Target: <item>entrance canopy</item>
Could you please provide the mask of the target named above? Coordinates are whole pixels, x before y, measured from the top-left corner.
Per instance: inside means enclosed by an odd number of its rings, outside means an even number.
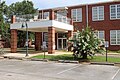
[[[27,23],[28,27],[28,31],[35,32],[48,32],[48,27],[52,27],[50,26],[54,27],[57,32],[64,32],[69,31],[67,30],[73,31],[73,25],[72,25],[65,23],[54,20],[44,20],[40,21],[28,22],[25,22],[14,23],[10,25],[10,29],[24,30],[26,30],[26,27],[22,28],[22,25],[25,25]]]

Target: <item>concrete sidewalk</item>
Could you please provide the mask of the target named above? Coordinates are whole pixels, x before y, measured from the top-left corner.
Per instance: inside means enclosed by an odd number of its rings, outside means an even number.
[[[23,58],[28,58],[39,55],[44,55],[44,52],[40,51],[36,51],[33,49],[28,50],[28,52],[29,56],[26,57],[26,53],[25,49],[21,50],[23,49],[18,49],[18,52],[16,53],[10,53],[10,48],[5,48],[7,49],[4,49],[5,54],[1,55],[3,57],[12,57]],[[45,52],[45,55],[56,55],[69,54],[73,54],[73,52],[61,51],[56,50],[55,53],[56,54],[48,54],[48,52]],[[115,57],[120,57],[120,53],[108,53],[108,56]],[[105,53],[104,55],[100,54],[96,54],[96,55],[101,56],[105,56]]]
[[[8,49],[7,48],[4,52],[6,53],[1,55],[3,57],[11,57],[24,58],[28,58],[39,55],[44,55],[44,52],[40,51],[28,50],[28,55],[30,55],[26,57],[26,51],[24,50],[19,51],[16,53],[10,53],[10,50]],[[48,52],[45,52],[45,55],[57,55],[68,54],[72,54],[72,52],[58,51],[56,49],[55,54],[48,54]]]

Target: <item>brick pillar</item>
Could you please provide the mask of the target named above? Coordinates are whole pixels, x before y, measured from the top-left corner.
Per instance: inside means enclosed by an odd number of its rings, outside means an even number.
[[[68,31],[67,38],[68,36],[68,41],[69,39],[69,38],[73,36],[73,31]],[[69,46],[71,46],[71,42],[68,42],[68,51],[71,51],[73,49]]]
[[[48,54],[52,54],[55,53],[55,28],[53,27],[48,27]]]
[[[55,19],[55,15],[54,10],[50,10],[50,14],[49,18],[50,20],[54,20]]]
[[[11,52],[13,53],[17,52],[17,30],[15,29],[11,29]],[[14,24],[16,21],[16,16],[14,14],[11,19],[11,23]]]
[[[13,53],[17,52],[17,30],[15,29],[11,29],[11,52]]]
[[[41,50],[42,40],[42,32],[35,32],[35,47],[36,51],[37,51]]]

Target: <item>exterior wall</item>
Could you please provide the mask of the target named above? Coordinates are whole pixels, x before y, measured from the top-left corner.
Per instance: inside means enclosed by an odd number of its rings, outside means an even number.
[[[120,19],[114,20],[110,20],[110,5],[115,4],[120,4],[120,0],[119,2],[112,2],[102,3],[92,4],[88,5],[88,25],[95,30],[104,30],[105,34],[105,40],[108,41],[109,41],[109,48],[107,49],[112,50],[120,50],[120,45],[110,45],[110,30],[120,30]],[[74,9],[78,8],[82,8],[82,22],[73,22],[74,28],[74,33],[76,30],[80,30],[85,27],[86,27],[87,20],[86,19],[86,5],[77,5],[79,6],[75,6],[69,7],[68,12],[68,17],[72,18],[71,17],[71,10]],[[104,6],[104,20],[100,21],[92,21],[92,7],[94,7],[95,6]]]
[[[105,41],[109,41],[109,48],[107,49],[112,50],[120,50],[120,45],[111,45],[110,42],[110,30],[120,30],[120,19],[112,20],[110,20],[110,5],[115,4],[120,4],[120,1],[118,1],[114,2],[112,1],[110,2],[97,3],[93,4],[88,4],[88,27],[89,26],[95,30],[102,30],[104,31]],[[82,8],[82,22],[73,22],[74,28],[74,32],[76,32],[78,30],[83,30],[81,29],[87,26],[87,20],[86,7],[87,5],[77,5],[75,6],[69,6],[67,12],[68,10],[67,17],[70,18],[71,18],[71,10],[73,9]],[[104,6],[104,20],[98,21],[92,21],[92,7],[96,7],[94,6]],[[51,13],[53,13],[52,9],[45,9],[47,10],[43,10],[43,12],[49,11],[50,13],[50,18],[51,20],[55,18],[56,16]],[[55,41],[57,40],[56,38]],[[54,12],[56,12],[55,10]]]
[[[90,25],[93,29],[98,30],[104,30],[105,32],[105,40],[108,41],[109,41],[109,48],[107,49],[112,50],[120,50],[120,45],[110,45],[110,30],[120,30],[120,19],[116,20],[110,20],[110,5],[113,4],[120,4],[120,2],[113,2],[109,3],[99,4],[89,5],[89,27]],[[92,21],[92,7],[94,7],[95,6],[104,6],[104,20],[100,21]]]
[[[71,10],[73,9],[82,8],[82,22],[73,22],[74,28],[74,32],[78,30],[80,30],[84,27],[86,27],[86,6],[84,5],[80,6],[82,5],[78,6],[76,6],[70,7],[68,9],[68,17],[71,18]]]

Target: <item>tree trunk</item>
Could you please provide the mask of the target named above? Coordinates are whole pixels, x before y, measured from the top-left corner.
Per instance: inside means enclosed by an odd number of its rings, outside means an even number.
[[[83,57],[81,58],[86,59],[87,59],[87,53],[83,53]]]

